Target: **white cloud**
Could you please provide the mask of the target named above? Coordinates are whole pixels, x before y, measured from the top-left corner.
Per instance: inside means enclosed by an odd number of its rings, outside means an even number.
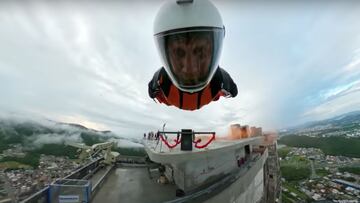
[[[357,81],[350,82],[349,84],[341,85],[331,89],[325,90],[320,93],[320,96],[325,100],[330,100],[343,95],[350,93],[354,91],[358,91],[359,89],[360,84],[360,80],[355,80]]]
[[[30,143],[35,146],[37,147],[41,146],[45,144],[52,144],[57,143],[55,144],[70,143],[80,143],[82,142],[82,138],[80,137],[80,133],[76,133],[78,134],[40,134],[32,136],[31,139],[32,139]]]
[[[109,141],[114,142],[116,143],[117,147],[124,148],[141,148],[145,147],[141,144],[129,141],[130,140],[123,139],[119,139],[111,138],[113,139],[109,139]]]
[[[214,1],[223,16],[226,28],[226,36],[220,65],[228,71],[238,85],[239,93],[236,98],[220,100],[193,112],[187,112],[155,103],[147,96],[147,83],[161,64],[152,36],[152,23],[161,1],[144,2],[140,1],[124,2],[90,2],[86,4],[81,2],[16,2],[2,3],[0,10],[0,82],[0,91],[4,99],[0,99],[0,111],[15,112],[40,115],[52,119],[76,118],[76,122],[96,128],[104,129],[108,128],[124,136],[141,136],[144,131],[160,129],[163,123],[167,123],[167,128],[173,130],[184,128],[193,128],[197,130],[216,130],[220,132],[226,131],[228,125],[235,122],[272,128],[285,126],[301,120],[304,112],[314,112],[306,115],[323,115],[330,104],[324,104],[324,99],[317,99],[322,91],[327,98],[344,90],[332,89],[356,80],[360,73],[355,67],[358,67],[358,52],[360,45],[359,3],[355,2],[350,6],[346,3],[332,2],[325,5],[322,1],[309,4],[297,2],[266,4],[256,2]],[[338,107],[339,112],[359,108],[355,105],[351,107]],[[357,98],[356,93],[345,96],[351,101]],[[307,98],[314,98],[311,105],[307,103]],[[338,105],[334,99],[332,105]],[[318,106],[319,110],[311,110]]]
[[[310,110],[304,113],[304,117],[307,118],[311,118],[311,120],[319,120],[324,119],[335,116],[352,111],[357,110],[355,109],[360,109],[360,91],[359,87],[357,91],[350,94],[345,94],[344,96],[338,97],[334,99],[321,104]]]

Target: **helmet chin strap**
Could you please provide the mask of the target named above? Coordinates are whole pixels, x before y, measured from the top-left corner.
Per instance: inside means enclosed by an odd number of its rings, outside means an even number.
[[[176,0],[177,4],[192,3],[193,3],[193,0],[177,0],[177,2]]]

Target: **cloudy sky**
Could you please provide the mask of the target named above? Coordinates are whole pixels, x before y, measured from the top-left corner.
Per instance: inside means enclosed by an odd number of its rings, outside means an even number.
[[[197,111],[188,112],[156,103],[147,96],[147,84],[161,64],[152,35],[153,21],[162,1],[86,1],[77,2],[63,1],[59,3],[52,1],[2,1],[0,7],[0,115],[24,115],[51,119],[59,121],[80,123],[88,127],[103,130],[112,130],[124,136],[139,136],[145,131],[161,129],[163,123],[167,123],[167,129],[176,130],[183,128],[192,128],[196,130],[211,130],[222,131],[231,123],[237,123],[261,126],[267,129],[275,129],[289,126],[311,120],[317,120],[360,109],[360,1],[275,1],[271,4],[258,1],[213,1],[221,12],[226,29],[226,33],[220,65],[229,72],[238,86],[239,93],[236,98],[219,100]]]

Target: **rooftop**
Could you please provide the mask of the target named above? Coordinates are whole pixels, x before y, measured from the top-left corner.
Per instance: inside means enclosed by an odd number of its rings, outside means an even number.
[[[176,198],[175,194],[176,186],[171,184],[164,185],[156,183],[156,179],[150,179],[149,174],[146,168],[115,168],[109,176],[95,196],[92,201],[96,203],[97,202],[129,202],[133,203],[154,202],[162,202],[171,200]]]

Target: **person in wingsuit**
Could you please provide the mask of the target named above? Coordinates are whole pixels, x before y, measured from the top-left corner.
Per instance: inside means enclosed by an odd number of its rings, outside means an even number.
[[[197,110],[213,101],[217,101],[221,97],[235,97],[238,91],[236,85],[228,73],[223,69],[219,67],[219,60],[223,41],[225,34],[225,29],[219,12],[215,6],[209,0],[168,0],[161,8],[156,17],[154,25],[154,33],[155,41],[164,66],[157,70],[148,85],[148,91],[150,98],[156,99],[159,102],[171,106],[175,106],[184,110]]]

